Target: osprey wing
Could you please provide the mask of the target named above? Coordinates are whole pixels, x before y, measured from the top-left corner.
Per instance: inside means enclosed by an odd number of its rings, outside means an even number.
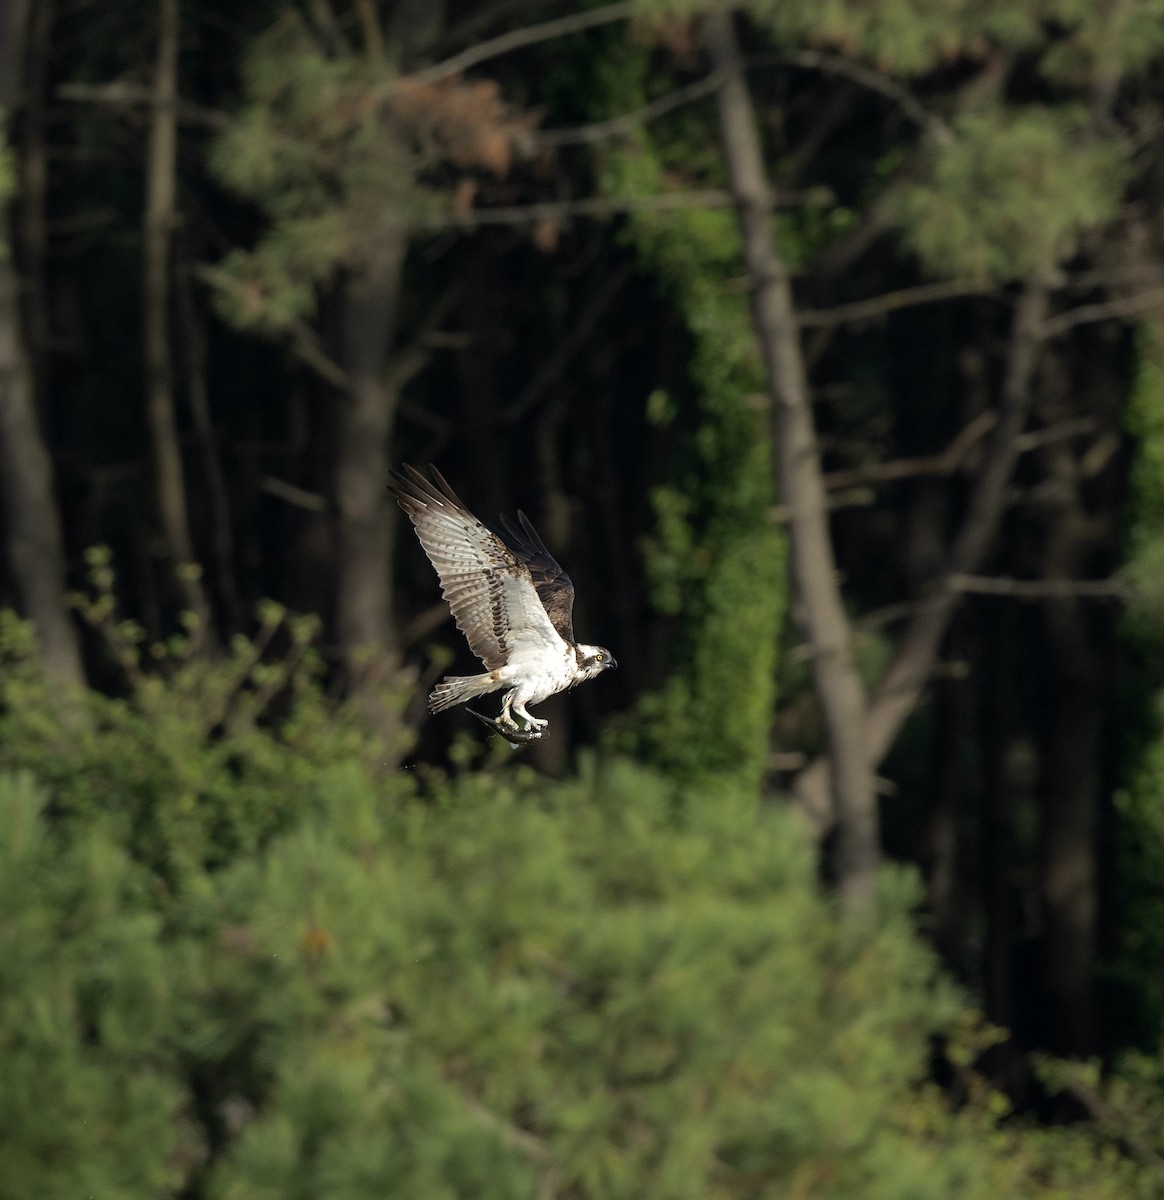
[[[497,534],[493,533],[465,507],[436,468],[431,468],[432,482],[407,465],[403,475],[395,476],[391,491],[416,528],[417,535],[440,580],[444,598],[448,602],[457,625],[488,670],[494,670],[509,662],[515,651],[525,654],[561,650],[562,642],[538,596],[530,570]]]
[[[554,628],[567,644],[573,645],[572,613],[575,595],[571,579],[552,555],[525,514],[519,510],[516,524],[503,515],[501,519],[505,529],[505,539],[511,551],[528,569],[540,600]]]

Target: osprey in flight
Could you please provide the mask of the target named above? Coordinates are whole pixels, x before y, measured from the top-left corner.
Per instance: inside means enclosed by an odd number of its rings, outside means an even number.
[[[468,511],[436,468],[431,468],[432,481],[407,465],[403,475],[395,475],[391,491],[414,525],[425,553],[436,570],[457,625],[487,670],[484,674],[446,677],[432,692],[428,704],[433,714],[480,696],[506,688],[499,720],[481,719],[504,736],[519,736],[523,742],[542,736],[548,722],[531,715],[526,708],[618,665],[604,647],[576,643],[572,630],[573,584],[520,510],[516,524],[503,516],[504,533],[492,531]],[[514,713],[525,721],[525,731],[515,721]]]

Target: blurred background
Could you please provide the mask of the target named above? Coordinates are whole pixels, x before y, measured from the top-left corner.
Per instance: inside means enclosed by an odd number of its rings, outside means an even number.
[[[1164,1190],[1164,354],[1164,2],[878,0],[567,4],[534,0],[6,0],[0,49],[0,1198],[209,1198],[1157,1196]],[[399,464],[436,465],[480,518],[525,510],[575,582],[578,639],[611,647],[620,670],[541,706],[551,736],[515,754],[459,711],[430,719],[424,698],[443,673],[477,669],[387,482]]]

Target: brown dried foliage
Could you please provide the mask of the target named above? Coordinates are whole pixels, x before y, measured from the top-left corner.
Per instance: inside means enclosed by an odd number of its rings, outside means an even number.
[[[424,156],[448,161],[457,167],[485,169],[500,177],[507,173],[535,118],[517,111],[503,101],[498,84],[489,80],[468,82],[452,79],[433,84],[414,80],[401,80],[390,99],[391,113]]]

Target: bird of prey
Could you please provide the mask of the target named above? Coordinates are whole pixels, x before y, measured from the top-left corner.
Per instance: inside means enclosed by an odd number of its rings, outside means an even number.
[[[490,530],[466,508],[437,469],[431,466],[431,480],[406,464],[401,474],[394,474],[391,491],[412,522],[425,553],[435,569],[457,625],[486,669],[484,674],[446,677],[432,692],[428,705],[433,714],[486,694],[505,689],[498,721],[480,718],[504,737],[511,733],[524,741],[543,736],[548,722],[530,714],[526,707],[618,666],[611,652],[603,647],[575,642],[572,625],[574,585],[549,551],[527,517],[519,510],[516,523],[502,516],[503,531]]]

